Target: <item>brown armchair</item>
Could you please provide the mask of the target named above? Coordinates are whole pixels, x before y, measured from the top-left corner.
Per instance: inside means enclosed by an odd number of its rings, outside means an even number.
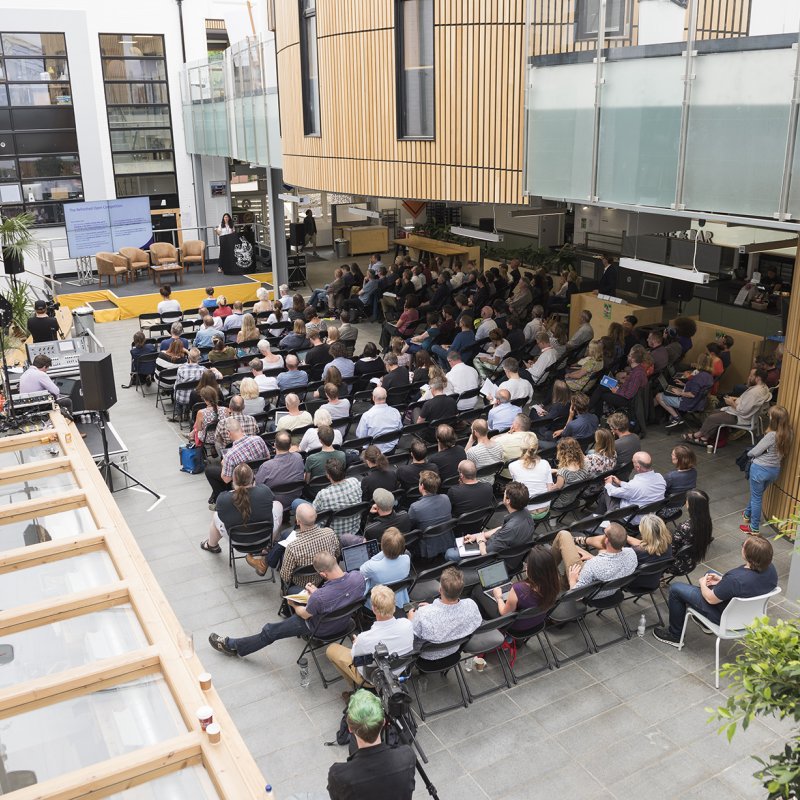
[[[127,282],[129,274],[127,259],[115,253],[107,252],[100,252],[95,255],[96,263],[99,281],[99,285],[102,286],[102,278],[104,275],[108,277],[108,286],[110,287],[110,280],[113,275],[115,284],[118,285],[118,279],[120,275],[124,276]]]
[[[124,247],[119,250],[120,255],[124,257],[127,261],[128,268],[130,273],[130,277],[137,279],[139,270],[148,271],[150,266],[150,261],[147,252],[135,247]]]
[[[201,264],[202,272],[205,273],[205,242],[200,240],[184,240],[181,249],[181,263],[185,271],[191,266],[198,263]]]
[[[170,243],[166,242],[155,242],[150,245],[150,255],[153,265],[178,264],[179,258],[177,249]]]

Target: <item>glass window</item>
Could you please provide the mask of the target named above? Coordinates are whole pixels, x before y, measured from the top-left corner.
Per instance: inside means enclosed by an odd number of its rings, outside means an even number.
[[[149,644],[138,619],[131,606],[127,604],[73,617],[9,634],[4,634],[2,644],[13,648],[13,661],[0,668],[0,687],[7,687],[103,659],[116,656],[145,647]]]
[[[176,178],[174,174],[159,175],[117,176],[115,182],[118,197],[144,196],[151,195],[173,194],[177,192]]]
[[[8,106],[8,100],[7,87],[4,85],[0,85],[0,106]]]
[[[112,151],[117,152],[147,150],[171,150],[173,146],[172,141],[172,134],[169,128],[164,129],[144,130],[111,130],[111,141]]]
[[[119,577],[107,552],[103,550],[85,553],[68,558],[33,565],[29,567],[0,574],[0,608],[8,609],[40,601],[45,599],[74,593],[115,582]]]
[[[57,441],[46,445],[38,445],[18,450],[11,450],[0,453],[0,467],[14,467],[24,464],[45,461],[49,461],[63,455],[61,448]]]
[[[33,214],[36,225],[60,225],[64,223],[64,216],[63,205],[60,203],[55,204],[37,205],[28,204],[26,207],[27,212]]]
[[[304,129],[305,135],[319,135],[321,130],[320,117],[319,82],[317,46],[316,0],[300,0],[300,41]]]
[[[65,38],[63,33],[3,33],[2,38],[3,49],[6,57],[13,56],[66,56]]]
[[[11,130],[11,116],[10,111],[0,109],[0,130]],[[0,86],[0,102],[5,95],[5,86]],[[3,148],[0,148],[0,152],[2,152]],[[6,156],[8,153],[4,153]],[[0,105],[2,105],[1,101]]]
[[[16,162],[12,159],[0,159],[0,180],[6,179],[13,179],[17,178],[17,173]]]
[[[143,104],[168,104],[167,83],[106,83],[105,88],[106,99],[109,104],[114,105]]]
[[[5,184],[0,184],[0,203],[5,204],[22,202],[22,197],[20,185],[16,183],[9,183]]]
[[[195,800],[217,800],[219,796],[206,770],[202,766],[196,765],[179,771],[170,773],[151,781],[109,796],[106,800],[181,800],[186,797]]]
[[[122,128],[163,127],[168,128],[170,124],[170,117],[168,107],[117,106],[108,108],[108,115],[109,123],[112,128]]]
[[[174,170],[174,161],[172,151],[159,151],[157,152],[145,152],[114,154],[113,159],[115,175],[122,176],[129,174],[161,173]]]
[[[74,510],[58,512],[37,518],[0,525],[0,551],[24,546],[28,546],[48,541],[68,538],[97,529],[90,512],[87,508],[83,507]]]
[[[186,732],[186,727],[164,679],[159,676],[148,676],[86,695],[73,697],[3,719],[3,742],[6,754],[5,765],[6,771],[31,770],[38,783],[165,740]]]
[[[578,0],[576,35],[576,39],[596,39],[599,31],[600,0]],[[627,36],[627,0],[606,0],[606,23],[605,34],[606,38],[618,38]]]
[[[74,110],[72,106],[49,106],[41,108],[16,108],[11,112],[13,117],[13,127],[18,131],[50,131],[56,129],[75,129]]]
[[[107,34],[100,34],[100,51],[103,56],[132,57],[150,56],[155,57],[164,57],[163,37],[159,35]]]
[[[80,163],[77,156],[67,156],[51,155],[47,156],[19,158],[20,173],[22,178],[38,178],[80,175]]]
[[[53,81],[57,80],[64,81],[69,80],[68,68],[66,59],[14,59],[6,58],[5,63],[8,81]]]
[[[62,130],[49,133],[19,133],[15,136],[19,155],[54,153],[72,153],[78,150],[76,131],[66,131]]]
[[[5,484],[0,487],[0,505],[53,495],[66,490],[78,488],[73,475],[69,472],[63,472],[49,476],[38,476],[31,481],[24,480],[14,483]]]
[[[8,84],[10,106],[18,106],[72,105],[70,84],[42,83],[29,83],[27,84]]]
[[[104,78],[108,81],[117,80],[140,81],[166,81],[166,75],[165,62],[161,59],[103,59],[103,70]]]
[[[401,138],[433,138],[435,130],[434,85],[433,0],[397,0],[397,62],[398,134]]]
[[[83,198],[82,181],[78,179],[72,179],[41,180],[34,182],[23,182],[23,193],[27,202],[38,202],[56,200],[75,200]]]

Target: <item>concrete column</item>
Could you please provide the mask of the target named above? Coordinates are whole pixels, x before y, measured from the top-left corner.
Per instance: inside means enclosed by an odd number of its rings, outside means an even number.
[[[284,192],[282,169],[269,169],[269,188],[268,195],[269,217],[269,231],[272,261],[273,285],[278,296],[277,287],[284,283],[288,283],[288,266],[284,220],[284,202],[278,198],[278,194]]]

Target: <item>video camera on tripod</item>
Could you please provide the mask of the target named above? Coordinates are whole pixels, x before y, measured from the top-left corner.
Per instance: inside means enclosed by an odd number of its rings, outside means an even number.
[[[397,662],[401,658],[394,654],[390,656],[387,646],[381,641],[375,648],[372,658],[366,656],[372,663],[372,669],[367,671],[367,679],[375,688],[376,692],[382,703],[385,715],[391,720],[409,714],[411,706],[411,698],[394,671],[398,666]]]

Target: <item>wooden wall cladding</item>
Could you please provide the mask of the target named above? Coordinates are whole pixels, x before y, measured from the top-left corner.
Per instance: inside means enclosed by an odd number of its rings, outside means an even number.
[[[518,203],[522,201],[524,3],[513,0],[436,0],[434,12],[436,133],[434,141],[397,140],[396,112],[394,4],[391,0],[317,0],[317,23],[320,82],[321,137],[305,137],[303,131],[297,0],[277,0],[277,45],[285,180],[295,185],[341,192],[407,198],[481,202]]]

